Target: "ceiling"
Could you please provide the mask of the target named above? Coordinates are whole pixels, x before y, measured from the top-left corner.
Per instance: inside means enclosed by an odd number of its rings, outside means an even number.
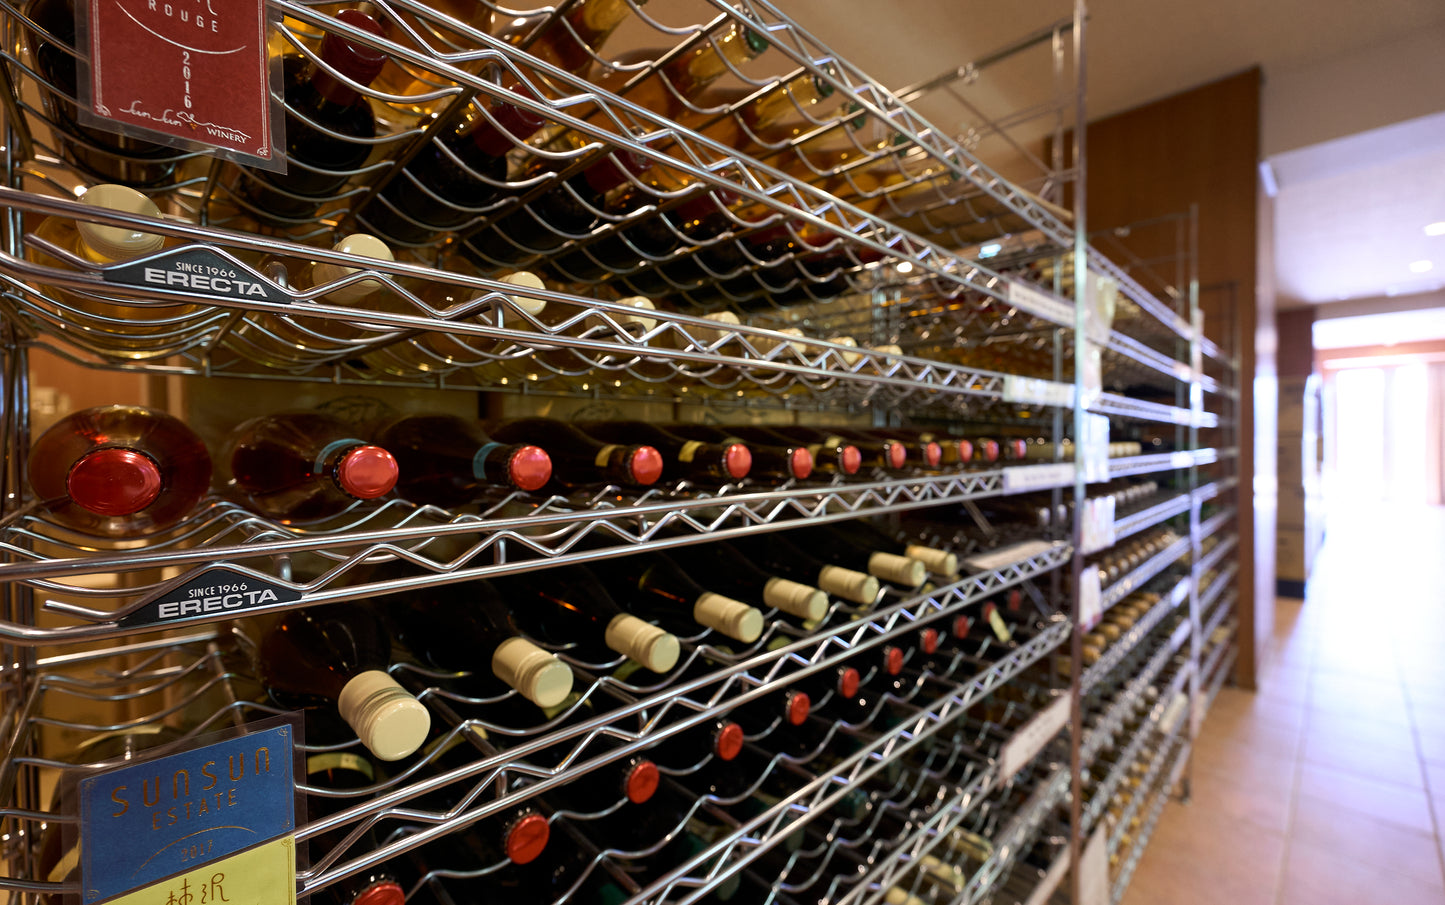
[[[1420,341],[1445,339],[1445,309],[1396,312],[1321,320],[1313,325],[1314,347],[1318,349],[1338,349],[1388,345],[1401,341]]]

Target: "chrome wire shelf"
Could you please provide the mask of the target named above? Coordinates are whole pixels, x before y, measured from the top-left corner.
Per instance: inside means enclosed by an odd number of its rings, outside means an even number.
[[[1178,581],[1168,592],[1162,595],[1160,602],[1151,607],[1148,612],[1127,631],[1111,643],[1099,660],[1087,668],[1081,679],[1082,694],[1088,694],[1107,676],[1112,673],[1157,626],[1183,604],[1187,602],[1191,583],[1188,575]]]
[[[1164,808],[1171,796],[1171,791],[1178,782],[1187,764],[1192,745],[1187,738],[1175,738],[1174,749],[1164,781],[1156,792],[1141,830],[1120,869],[1111,889],[1111,901],[1116,905],[1121,902],[1146,848]]]
[[[362,504],[318,530],[272,523],[225,501],[215,501],[163,535],[149,539],[143,556],[126,549],[104,549],[96,539],[73,535],[49,522],[38,509],[23,510],[0,524],[0,547],[12,561],[0,565],[0,578],[33,587],[38,594],[106,601],[109,609],[50,599],[43,608],[76,624],[51,627],[2,624],[0,634],[18,644],[35,644],[118,636],[131,630],[126,621],[152,602],[220,567],[292,593],[292,599],[247,608],[248,614],[355,599],[562,564],[589,562],[627,552],[667,549],[746,534],[985,498],[1003,493],[1009,469],[897,479],[756,490],[730,486],[715,492],[682,487],[630,495],[614,487],[602,489],[579,501],[561,497],[534,499],[518,492],[481,507],[475,516],[392,501],[375,508]],[[388,561],[404,563],[412,575],[381,579],[368,576],[369,567]],[[228,610],[178,615],[160,627],[231,618]],[[134,573],[134,586],[118,590],[111,580],[96,588],[85,577]]]
[[[1157,575],[1190,552],[1191,543],[1189,537],[1182,537],[1103,590],[1101,598],[1102,607],[1104,612],[1147,583]]]

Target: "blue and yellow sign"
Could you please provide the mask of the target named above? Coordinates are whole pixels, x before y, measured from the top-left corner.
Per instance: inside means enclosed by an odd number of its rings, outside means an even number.
[[[198,868],[295,831],[292,727],[277,726],[175,754],[136,763],[80,779],[80,850],[85,903],[99,902]]]

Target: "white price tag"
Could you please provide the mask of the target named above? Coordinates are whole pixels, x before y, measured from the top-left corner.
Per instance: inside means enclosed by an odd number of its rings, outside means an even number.
[[[1107,345],[1112,332],[1112,324],[1117,306],[1119,293],[1117,281],[1109,277],[1101,277],[1096,274],[1089,273],[1086,284],[1086,334],[1092,341],[1101,345]]]
[[[1043,465],[1019,466],[1011,466],[1003,469],[1003,493],[1010,494],[1073,485],[1075,473],[1075,464],[1066,462]]]
[[[1194,465],[1194,453],[1187,451],[1179,451],[1171,454],[1169,467],[1179,469],[1191,467]]]
[[[1074,306],[1065,302],[1052,294],[1025,283],[1009,280],[1007,284],[1007,298],[1010,304],[1026,312],[1042,318],[1061,326],[1072,327],[1075,321],[1075,313]]]
[[[1112,900],[1110,884],[1106,826],[1102,824],[1090,839],[1083,850],[1079,867],[1080,901],[1079,905],[1110,905]]]
[[[1055,546],[1052,542],[1036,540],[1019,543],[993,551],[968,557],[963,562],[964,567],[972,572],[994,571],[1034,557],[1051,549]]]
[[[1005,375],[1003,393],[1003,401],[1067,407],[1072,407],[1074,399],[1074,385],[1015,375]]]
[[[1000,778],[1007,781],[1036,757],[1039,752],[1068,722],[1070,714],[1069,695],[1061,695],[1022,726],[1002,748],[999,757]]]
[[[1085,567],[1081,575],[1080,585],[1079,618],[1081,627],[1086,631],[1092,630],[1099,622],[1102,616],[1102,591],[1099,574],[1096,568]]]
[[[1082,553],[1087,554],[1114,546],[1117,540],[1116,509],[1116,499],[1112,496],[1087,499],[1085,502],[1082,545]]]

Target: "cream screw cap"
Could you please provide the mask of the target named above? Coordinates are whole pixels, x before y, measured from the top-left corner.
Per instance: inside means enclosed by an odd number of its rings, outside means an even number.
[[[723,311],[703,315],[704,319],[722,325],[721,329],[714,329],[702,327],[691,328],[698,340],[709,344],[718,342],[729,332],[731,327],[740,325],[741,321],[736,314],[728,311]]]
[[[694,607],[694,619],[699,623],[741,642],[750,643],[757,640],[761,635],[764,625],[762,613],[756,608],[725,596],[709,592],[699,596]]]
[[[829,342],[840,345],[855,348],[859,345],[856,339],[850,336],[844,335],[836,335],[828,338]],[[862,355],[856,352],[842,352],[837,353],[845,365],[850,368],[860,360]]]
[[[393,253],[383,240],[367,234],[352,234],[344,238],[333,247],[334,251],[372,258],[389,262],[394,260]],[[382,288],[382,284],[375,280],[363,280],[328,292],[323,298],[327,301],[344,304],[357,302]],[[312,284],[318,286],[333,282],[360,271],[359,269],[318,261],[312,267]]]
[[[655,318],[629,313],[620,313],[615,315],[615,319],[623,326],[638,325],[644,333],[653,329],[657,322]],[[633,296],[620,299],[617,304],[629,306],[639,311],[656,311],[656,306],[650,299],[640,296]]]
[[[680,654],[680,646],[676,637],[670,633],[630,614],[619,614],[612,619],[605,631],[604,638],[608,647],[631,658],[653,672],[663,673],[675,666]]]
[[[819,573],[819,588],[828,594],[858,603],[871,604],[876,601],[880,588],[878,579],[871,575],[835,566],[825,566]]]
[[[132,227],[103,225],[80,220],[76,227],[82,242],[81,253],[90,260],[102,264],[125,260],[160,250],[164,242],[162,235],[143,232]],[[135,189],[123,185],[103,184],[89,188],[81,199],[86,203],[111,211],[159,218],[162,214],[156,204],[149,198]]]
[[[498,645],[493,654],[491,666],[495,675],[539,707],[550,708],[562,702],[572,690],[573,675],[569,667],[558,659],[525,639],[512,637]]]
[[[526,289],[545,290],[545,284],[539,277],[529,271],[518,271],[502,277],[498,281]],[[512,295],[508,297],[517,308],[535,316],[543,311],[546,306],[546,301],[521,295]]]
[[[385,672],[372,670],[360,673],[345,684],[338,700],[338,711],[368,750],[380,760],[391,761],[403,758],[414,752],[426,738],[430,727],[430,714],[423,704],[403,688]]]
[[[905,556],[922,562],[931,574],[943,576],[950,576],[956,574],[958,570],[958,563],[957,556],[950,552],[920,545],[908,545],[905,550]]]
[[[819,589],[786,579],[774,577],[767,582],[764,589],[764,600],[767,605],[773,608],[807,620],[819,621],[827,612],[828,596]]]
[[[875,552],[869,557],[868,570],[870,574],[891,582],[911,588],[916,588],[922,585],[927,575],[927,568],[921,561],[907,557],[881,552]]]

